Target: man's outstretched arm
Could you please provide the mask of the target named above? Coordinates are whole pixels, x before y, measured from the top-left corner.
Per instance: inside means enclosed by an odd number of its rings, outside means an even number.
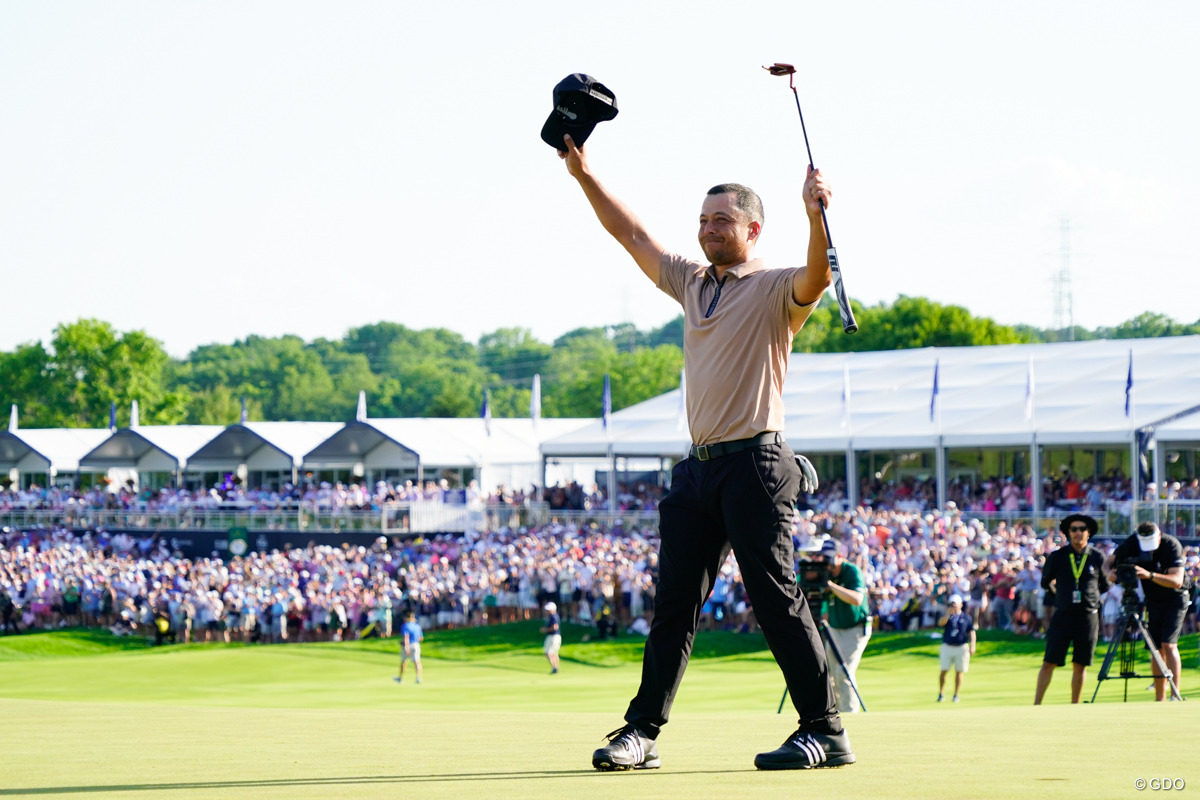
[[[816,302],[833,281],[826,252],[828,244],[821,215],[821,200],[827,208],[832,198],[832,191],[819,171],[810,167],[802,190],[810,228],[806,268],[797,271],[793,283],[793,297],[798,304],[805,305]]]
[[[646,276],[657,285],[663,249],[644,228],[639,219],[619,200],[608,191],[591,173],[583,150],[575,146],[568,134],[564,139],[566,149],[558,151],[560,158],[564,159],[569,173],[576,179],[602,225],[629,253]]]

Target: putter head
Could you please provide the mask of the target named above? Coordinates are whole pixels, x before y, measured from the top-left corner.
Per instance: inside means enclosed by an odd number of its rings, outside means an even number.
[[[775,64],[768,66],[764,66],[763,68],[770,72],[771,75],[776,76],[791,75],[796,72],[795,66],[786,63],[776,62]]]

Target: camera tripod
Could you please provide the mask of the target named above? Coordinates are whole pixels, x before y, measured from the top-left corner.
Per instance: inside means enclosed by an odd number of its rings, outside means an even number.
[[[863,713],[868,710],[854,679],[850,674],[843,657],[828,630],[827,623],[823,619],[818,621],[818,626],[822,639],[830,648],[847,679],[858,700]],[[786,685],[776,714],[780,714],[788,696]]]
[[[1090,702],[1094,703],[1101,684],[1108,679],[1125,679],[1123,702],[1128,700],[1128,681],[1132,679],[1166,677],[1174,700],[1182,700],[1173,676],[1167,669],[1161,656],[1147,632],[1141,617],[1142,605],[1135,602],[1123,606],[1120,618],[1114,630],[1114,636],[1109,645],[1098,676],[1096,687]],[[1138,651],[1143,643],[1148,651],[1157,674],[1140,675],[1135,671]],[[1120,657],[1120,671],[1118,675],[1109,675],[1113,661]]]

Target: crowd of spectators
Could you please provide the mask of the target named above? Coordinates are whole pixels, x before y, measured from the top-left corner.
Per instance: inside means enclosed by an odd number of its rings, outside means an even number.
[[[100,483],[86,489],[69,489],[34,485],[24,488],[0,489],[0,510],[21,509],[67,511],[73,508],[103,510],[148,511],[176,511],[194,508],[233,508],[259,510],[302,507],[318,510],[376,510],[384,503],[429,501],[462,503],[483,500],[475,482],[463,489],[452,488],[447,480],[394,483],[379,480],[372,488],[363,483],[308,481],[297,484],[285,483],[277,487],[248,488],[235,476],[207,489],[162,488],[137,490],[130,485],[118,486]],[[496,497],[506,494],[509,502],[524,503],[524,493],[513,494],[499,486]]]
[[[512,488],[501,485],[484,493],[474,480],[464,487],[453,487],[447,479],[403,482],[349,483],[309,480],[300,483],[258,488],[245,487],[239,479],[230,475],[221,483],[205,490],[163,488],[154,490],[101,484],[82,490],[37,486],[0,488],[0,512],[14,508],[69,513],[81,510],[107,510],[174,513],[191,509],[228,508],[265,511],[300,508],[329,512],[376,511],[390,503],[431,502],[522,507],[538,499],[538,487]],[[656,512],[664,489],[653,480],[618,482],[614,503],[610,506],[605,485],[572,483],[549,487],[539,494],[551,511],[585,511]],[[1067,468],[1056,475],[1042,479],[1043,509],[1048,513],[1102,513],[1110,504],[1130,501],[1130,480],[1116,472],[1084,481]],[[991,517],[1028,513],[1033,507],[1033,486],[1023,477],[981,479],[956,478],[947,484],[948,506],[974,516]],[[937,507],[935,481],[906,477],[899,480],[861,479],[857,504],[878,510],[924,513]],[[810,508],[833,513],[850,510],[845,480],[832,480],[807,500]],[[1147,497],[1187,500],[1200,499],[1200,479],[1167,482],[1160,493],[1153,483],[1146,486]]]
[[[1064,468],[1061,473],[1042,479],[1042,509],[1049,514],[1087,513],[1097,516],[1112,504],[1127,504],[1131,499],[1131,483],[1126,476],[1113,472],[1088,480],[1081,480],[1072,470]],[[992,517],[1028,513],[1034,508],[1034,485],[1024,477],[1009,477],[980,479],[956,478],[947,483],[947,507],[958,508],[971,515]],[[877,510],[925,511],[937,508],[936,484],[933,479],[921,480],[908,477],[898,480],[862,479],[859,488],[859,502]],[[1146,485],[1143,499],[1190,500],[1200,499],[1200,480],[1192,477],[1181,481],[1168,481],[1160,492],[1154,482]],[[847,510],[849,505],[845,481],[835,480],[812,498],[811,505],[816,509],[836,512]]]
[[[241,557],[188,559],[172,552],[164,538],[92,531],[78,536],[65,528],[3,531],[0,535],[0,595],[6,632],[77,625],[100,625],[121,633],[155,633],[161,618],[171,633],[184,641],[315,641],[390,634],[396,615],[412,610],[425,628],[483,624],[533,618],[548,599],[562,600],[569,619],[595,624],[606,617],[628,623],[646,613],[658,562],[652,541],[633,532],[612,534],[594,527],[559,528],[536,531],[521,530],[389,541],[382,536],[370,547],[316,545]]]
[[[83,490],[33,484],[23,488],[0,484],[0,510],[34,510],[60,512],[87,510],[166,512],[216,508],[265,511],[302,508],[318,511],[376,511],[390,503],[432,502],[465,505],[484,504],[520,507],[538,499],[538,487],[512,488],[502,485],[483,493],[475,480],[462,487],[454,486],[448,479],[396,482],[378,481],[373,485],[312,480],[251,489],[233,475],[209,489],[164,488],[139,490],[130,485],[117,485],[101,482]],[[589,489],[576,482],[548,487],[542,498],[552,510],[606,510],[608,505],[606,489],[593,484]],[[618,485],[618,509],[655,511],[662,488],[640,482],[632,486]]]
[[[5,530],[0,536],[0,608],[6,632],[71,625],[102,625],[122,633],[170,634],[182,640],[313,641],[391,634],[394,618],[411,609],[425,628],[492,624],[536,617],[549,599],[558,602],[564,620],[614,630],[644,630],[653,608],[658,542],[653,527],[625,529],[592,523],[520,528],[406,539],[379,538],[370,547],[317,544],[231,558],[184,558],[159,537],[92,531],[79,536],[66,529]],[[1040,578],[1044,557],[1063,542],[1060,534],[1000,520],[990,526],[955,507],[940,513],[862,508],[849,512],[797,510],[794,541],[798,553],[815,549],[825,537],[845,542],[848,560],[864,573],[877,626],[886,630],[930,629],[945,611],[950,595],[961,594],[980,626],[1039,636],[1046,620]],[[754,631],[753,611],[732,554],[721,568],[701,621],[702,627]],[[1187,570],[1200,575],[1197,547],[1187,547]],[[1195,630],[1195,604],[1187,628]],[[1119,594],[1107,606],[1120,608]]]

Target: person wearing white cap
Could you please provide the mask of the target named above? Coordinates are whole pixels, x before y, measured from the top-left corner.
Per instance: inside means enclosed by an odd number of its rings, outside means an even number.
[[[1115,579],[1115,564],[1132,564],[1142,585],[1147,614],[1147,632],[1157,647],[1167,669],[1174,681],[1176,689],[1180,689],[1181,661],[1177,643],[1181,633],[1188,606],[1188,594],[1185,584],[1183,547],[1177,538],[1161,531],[1154,522],[1144,522],[1104,560],[1104,568],[1111,580]],[[1156,677],[1154,681],[1156,701],[1164,701],[1167,696],[1165,677]]]
[[[976,627],[970,614],[963,611],[961,595],[955,594],[949,598],[947,614],[942,617],[939,623],[943,626],[943,637],[939,656],[940,660],[939,693],[936,702],[944,702],[944,684],[947,673],[952,667],[955,671],[955,677],[953,702],[958,702],[963,676],[968,670],[970,656],[974,654],[976,646]]]
[[[557,612],[557,604],[551,601],[545,603],[543,607],[547,614],[544,625],[540,629],[542,634],[546,634],[543,649],[546,656],[552,668],[551,674],[557,674],[559,670],[559,651],[561,647],[561,625],[560,618]]]

